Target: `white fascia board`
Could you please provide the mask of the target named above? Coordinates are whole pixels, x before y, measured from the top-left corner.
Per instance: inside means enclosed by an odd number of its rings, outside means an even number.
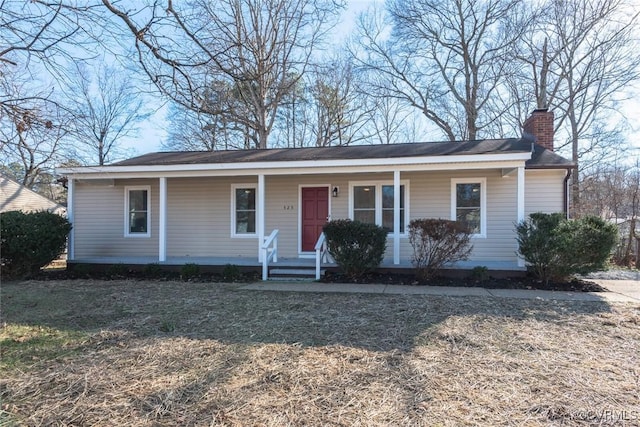
[[[209,176],[228,176],[255,175],[261,172],[271,175],[343,173],[360,172],[381,172],[390,171],[394,168],[403,171],[428,170],[447,170],[505,168],[523,166],[525,161],[531,159],[531,153],[517,153],[476,155],[415,157],[399,158],[305,161],[255,162],[161,165],[137,166],[105,166],[60,168],[56,172],[76,179],[133,178]]]

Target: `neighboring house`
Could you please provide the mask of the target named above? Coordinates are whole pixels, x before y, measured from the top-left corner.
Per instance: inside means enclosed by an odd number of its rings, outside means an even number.
[[[66,215],[66,208],[59,204],[33,191],[13,180],[1,174],[0,175],[0,212],[15,211],[31,212],[44,210],[61,215]]]
[[[410,267],[412,252],[406,229],[413,218],[446,218],[466,221],[474,230],[472,255],[469,260],[455,266],[465,268],[481,265],[492,269],[523,270],[524,264],[516,255],[517,245],[514,225],[531,213],[567,211],[567,181],[574,164],[553,152],[553,113],[538,109],[527,121],[523,138],[437,143],[423,143],[235,151],[151,153],[107,166],[65,168],[59,171],[68,178],[69,217],[74,226],[70,240],[69,258],[72,262],[141,264],[155,262],[178,265],[188,262],[213,265],[229,264],[259,266],[267,253],[262,248],[264,241],[277,229],[278,265],[314,264],[317,243],[324,223],[329,219],[350,218],[379,224],[389,230],[385,267]]]

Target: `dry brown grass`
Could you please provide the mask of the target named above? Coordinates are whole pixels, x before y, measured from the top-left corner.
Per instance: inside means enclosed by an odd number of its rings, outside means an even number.
[[[0,425],[133,425],[137,426],[202,425],[245,426],[356,425],[639,425],[640,419],[640,307],[632,305],[477,298],[355,294],[307,294],[243,291],[232,285],[175,282],[101,281],[3,283],[0,382],[2,409]]]

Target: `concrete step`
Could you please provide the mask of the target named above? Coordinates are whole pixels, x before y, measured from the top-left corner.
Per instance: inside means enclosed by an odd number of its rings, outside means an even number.
[[[275,268],[271,268],[269,271],[268,279],[276,281],[314,281],[316,272],[315,268],[293,267],[277,267]],[[321,270],[321,275],[325,274],[325,270]]]
[[[315,269],[309,268],[273,268],[269,270],[269,276],[288,276],[309,277],[307,276],[315,277],[315,273],[316,273]]]

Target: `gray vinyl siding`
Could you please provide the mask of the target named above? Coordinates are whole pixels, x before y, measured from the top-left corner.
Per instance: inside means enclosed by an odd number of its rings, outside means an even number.
[[[566,175],[566,170],[527,170],[525,176],[525,196],[526,200],[525,207],[525,215],[527,216],[532,213],[538,212],[551,213],[564,211],[564,179]]]
[[[74,210],[75,258],[121,256],[158,256],[158,180],[137,179],[135,180],[116,180],[114,186],[102,185],[93,185],[77,182],[74,189]],[[125,186],[150,185],[151,193],[151,204],[150,208],[151,224],[151,230],[150,237],[125,237]]]
[[[136,180],[115,180],[115,186],[88,185],[80,182],[75,186],[74,218],[76,258],[107,256],[158,256],[158,179],[140,179]],[[167,178],[167,257],[243,257],[258,259],[258,237],[233,237],[232,232],[232,185],[237,184],[257,184],[257,176],[233,177]],[[471,261],[480,264],[491,261],[517,261],[514,225],[517,219],[517,174],[502,176],[501,170],[433,171],[401,173],[401,181],[408,181],[408,198],[409,220],[417,218],[451,218],[451,178],[486,178],[487,214],[486,238],[474,238]],[[331,219],[349,218],[349,183],[358,181],[393,182],[393,173],[374,173],[288,176],[265,176],[266,236],[275,228],[279,229],[278,247],[280,257],[293,258],[300,256],[300,190],[302,186],[320,186],[339,187],[339,197],[329,197]],[[538,211],[551,212],[562,210],[564,171],[525,171],[525,214]],[[151,185],[151,238],[124,237],[124,188],[128,185]],[[411,259],[412,249],[407,236],[401,238],[401,259],[406,262]],[[387,244],[386,261],[393,259],[393,239],[391,234]]]
[[[410,173],[403,175],[411,180],[411,192],[410,211],[411,219],[422,218],[436,218],[451,219],[451,182],[452,178],[463,179],[486,178],[486,204],[487,210],[486,237],[472,238],[473,248],[470,260],[480,263],[484,261],[516,261],[515,253],[516,245],[514,238],[514,224],[517,218],[517,176],[502,177],[501,172],[496,170],[480,171],[440,172],[434,172]],[[406,259],[411,257],[412,249],[407,238],[401,245],[401,257]]]
[[[257,257],[258,237],[244,237],[232,238],[231,216],[232,184],[246,184],[255,185],[258,180],[254,177],[216,178],[209,177],[205,178],[173,178],[167,180],[167,257]]]

